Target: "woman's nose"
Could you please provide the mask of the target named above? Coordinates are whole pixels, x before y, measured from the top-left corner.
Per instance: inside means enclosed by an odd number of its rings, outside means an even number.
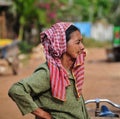
[[[84,50],[84,46],[83,43],[80,43],[80,49],[83,50]]]

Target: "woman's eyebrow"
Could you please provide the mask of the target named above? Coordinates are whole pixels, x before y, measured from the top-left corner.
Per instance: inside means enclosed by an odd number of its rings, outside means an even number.
[[[81,39],[77,39],[76,41],[83,41],[83,38],[79,38]]]

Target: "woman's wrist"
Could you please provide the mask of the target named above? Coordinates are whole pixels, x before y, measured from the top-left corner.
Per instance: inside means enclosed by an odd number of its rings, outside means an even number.
[[[42,119],[51,119],[51,115],[47,112],[40,108],[39,108],[35,110],[31,113],[38,117]]]

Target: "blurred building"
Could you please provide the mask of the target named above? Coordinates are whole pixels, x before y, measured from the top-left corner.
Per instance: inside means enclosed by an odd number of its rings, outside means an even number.
[[[103,41],[108,40],[112,40],[113,38],[113,31],[114,25],[106,23],[100,22],[94,22],[96,23],[92,24],[91,31],[91,37],[95,39],[96,40]]]
[[[79,29],[83,36],[87,37],[91,37],[91,31],[92,23],[88,22],[76,22],[74,23],[77,28]]]
[[[83,36],[90,38],[92,38],[96,40],[102,41],[107,40],[112,40],[113,38],[113,30],[114,26],[113,25],[106,22],[103,22],[99,21],[94,23],[88,22],[76,22],[74,23],[76,27],[78,27],[80,30]]]

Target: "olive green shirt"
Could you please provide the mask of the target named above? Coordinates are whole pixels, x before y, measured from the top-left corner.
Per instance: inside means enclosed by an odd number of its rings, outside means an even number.
[[[14,84],[13,85],[10,89],[8,93],[9,95],[16,103],[23,115],[30,113],[39,107],[50,113],[52,115],[52,119],[88,119],[88,117],[84,103],[83,97],[81,96],[80,98],[76,98],[75,81],[72,76],[72,74],[69,75],[70,84],[71,85],[66,88],[66,101],[61,101],[55,98],[51,95],[50,81],[49,74],[49,70],[46,62],[43,64],[42,64],[36,69],[32,75]]]

